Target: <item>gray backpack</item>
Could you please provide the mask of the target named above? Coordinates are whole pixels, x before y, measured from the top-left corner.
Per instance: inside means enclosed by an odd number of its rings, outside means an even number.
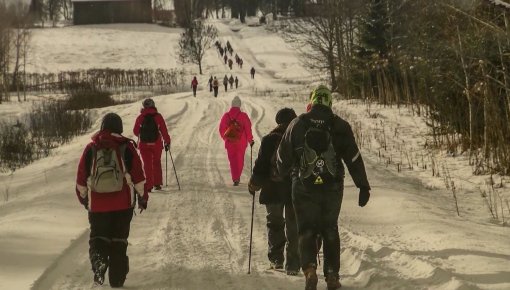
[[[125,179],[125,165],[123,159],[126,148],[126,144],[122,144],[117,148],[97,148],[93,145],[92,150],[93,162],[91,167],[90,178],[90,186],[92,191],[98,193],[112,193],[121,191],[124,185]]]

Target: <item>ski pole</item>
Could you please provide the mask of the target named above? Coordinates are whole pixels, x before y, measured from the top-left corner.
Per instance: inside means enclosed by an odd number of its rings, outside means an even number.
[[[166,187],[168,187],[168,151],[165,151],[165,179]]]
[[[250,236],[249,255],[249,261],[248,270],[248,274],[251,274],[251,265],[252,247],[253,230],[254,218],[255,200],[255,193],[253,193],[252,203],[252,207],[251,224]]]
[[[319,256],[320,249],[320,245],[321,241],[318,239],[321,239],[319,235],[317,235],[316,238],[316,243],[317,257],[318,265],[320,265],[320,254]]]
[[[254,217],[255,201],[255,197],[256,193],[254,191],[252,195],[253,196],[252,200],[252,204],[251,223],[250,236],[249,253],[249,257],[248,274],[251,274],[251,266],[252,246],[253,231]],[[253,150],[251,146],[250,155],[250,160],[251,174],[253,174],[253,165],[252,167],[253,159],[252,161],[253,154]]]
[[[174,161],[170,150],[169,151],[169,155],[170,153],[171,160],[175,175],[178,186],[178,189],[181,190],[181,189],[179,181],[176,170]]]

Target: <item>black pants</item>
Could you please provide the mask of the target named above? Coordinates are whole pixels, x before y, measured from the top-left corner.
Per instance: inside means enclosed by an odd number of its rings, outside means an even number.
[[[196,96],[197,88],[195,87],[193,87],[193,94],[195,98]]]
[[[298,240],[297,225],[295,217],[294,209],[291,203],[286,204],[266,204],[267,216],[268,248],[268,257],[271,263],[283,264],[284,258],[284,247],[286,252],[285,265],[285,269],[289,271],[298,271],[300,267],[300,263],[298,249]]]
[[[129,261],[126,254],[127,250],[130,227],[130,223],[133,215],[133,208],[125,210],[111,212],[89,213],[90,233],[89,246],[89,255],[92,266],[92,271],[96,272],[98,265],[103,262],[109,265],[109,281],[111,286],[122,286],[129,271]]]
[[[214,97],[217,97],[218,95],[218,87],[214,87]]]
[[[301,259],[301,266],[303,271],[311,265],[316,267],[317,263],[316,259],[318,250],[317,241],[317,235],[321,234],[323,241],[324,263],[324,274],[332,273],[339,274],[340,264],[340,242],[338,228],[338,221],[343,195],[343,183],[337,183],[317,189],[310,189],[305,187],[298,177],[293,178],[292,198],[295,210],[298,228],[299,242],[299,251]]]

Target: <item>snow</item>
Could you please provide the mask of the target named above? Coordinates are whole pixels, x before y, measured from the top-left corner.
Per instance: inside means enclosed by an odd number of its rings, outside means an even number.
[[[149,24],[113,24],[109,25],[97,25],[71,26],[60,28],[51,28],[34,31],[32,38],[31,49],[33,56],[27,67],[27,72],[45,73],[96,68],[137,69],[141,68],[154,69],[170,69],[178,66],[178,55],[176,51],[180,30]]]
[[[254,219],[252,274],[247,276],[249,236],[252,200],[245,187],[250,174],[250,152],[248,148],[240,187],[232,187],[225,150],[217,132],[219,119],[235,95],[241,96],[243,110],[251,116],[256,140],[253,156],[257,153],[261,137],[274,127],[274,114],[283,106],[293,107],[298,113],[304,112],[308,93],[318,76],[302,66],[299,55],[276,34],[265,31],[263,27],[244,27],[235,33],[226,22],[215,21],[222,42],[230,41],[234,49],[245,61],[243,69],[226,67],[213,49],[207,53],[203,76],[198,76],[200,84],[197,99],[190,92],[154,97],[158,110],[163,113],[173,140],[172,153],[182,190],[178,191],[171,162],[168,157],[168,187],[163,191],[151,194],[148,210],[134,217],[129,240],[130,273],[126,282],[127,289],[303,289],[304,276],[291,277],[281,273],[268,271],[265,209],[257,203]],[[358,101],[336,100],[333,108],[364,135],[358,137],[372,187],[370,203],[362,209],[357,206],[358,192],[348,175],[339,223],[341,243],[341,283],[348,289],[510,289],[510,228],[492,222],[477,189],[487,176],[473,177],[465,156],[452,157],[439,150],[431,152],[423,148],[429,132],[423,121],[408,109],[365,104]],[[88,259],[88,214],[76,200],[74,186],[77,163],[84,146],[99,127],[100,117],[111,110],[123,117],[125,136],[132,137],[131,129],[141,104],[134,103],[93,110],[97,120],[89,132],[58,148],[51,155],[13,173],[0,173],[0,289],[92,289],[92,276]],[[138,25],[103,25],[34,30],[34,58],[30,71],[52,72],[100,67],[133,68],[181,68],[175,57],[179,30],[142,24]],[[457,186],[461,216],[457,217],[450,190],[445,189],[444,177],[432,177],[430,166],[422,170],[422,154],[426,163],[435,158],[439,168],[447,167]],[[241,87],[213,98],[205,86],[210,74],[221,78],[225,74],[239,76]],[[26,104],[13,102],[0,105],[0,120],[19,116],[27,110]],[[420,165],[408,169],[406,153]],[[248,76],[251,65],[258,69],[254,81]],[[188,71],[196,70],[194,66],[184,65]],[[396,163],[402,163],[402,170],[398,173]],[[321,278],[319,288],[326,287]],[[387,150],[380,144],[385,140]]]
[[[498,0],[492,0],[490,1],[497,5],[500,5],[506,8],[510,8],[510,3],[504,2],[506,1]]]

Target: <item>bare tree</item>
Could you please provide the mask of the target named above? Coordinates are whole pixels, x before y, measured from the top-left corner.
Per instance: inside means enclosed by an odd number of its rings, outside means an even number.
[[[12,25],[13,35],[14,63],[12,78],[12,87],[16,88],[18,99],[21,103],[20,88],[21,78],[20,74],[21,68],[23,71],[23,76],[25,76],[26,60],[28,54],[30,35],[31,20],[28,8],[24,3],[20,2],[12,6],[13,21]],[[24,98],[26,101],[26,93]],[[24,89],[25,92],[25,85],[23,85]]]
[[[47,8],[46,4],[44,0],[31,0],[30,4],[29,9],[32,19],[34,23],[40,22],[43,27],[44,27],[44,21],[46,17],[47,12]]]
[[[8,76],[9,72],[10,56],[12,33],[10,26],[11,18],[12,16],[8,9],[7,5],[3,2],[0,5],[0,104],[4,100],[8,100],[9,83]]]
[[[200,74],[202,74],[202,61],[206,51],[212,47],[213,43],[217,37],[217,29],[211,25],[206,25],[200,20],[194,20],[181,36],[179,43],[180,52],[179,53],[180,60],[184,63],[193,63],[198,65]]]
[[[58,21],[60,16],[62,12],[63,2],[66,0],[47,0],[47,11],[49,19],[52,21],[52,25],[55,26],[57,21]]]
[[[337,44],[337,40],[335,36],[337,22],[335,13],[329,13],[326,15],[317,17],[299,18],[288,21],[288,25],[289,29],[285,35],[287,39],[295,45],[300,51],[303,57],[302,60],[307,66],[313,69],[328,71],[330,79],[330,85],[334,91],[337,87],[337,79],[336,75],[337,59],[335,55]]]

